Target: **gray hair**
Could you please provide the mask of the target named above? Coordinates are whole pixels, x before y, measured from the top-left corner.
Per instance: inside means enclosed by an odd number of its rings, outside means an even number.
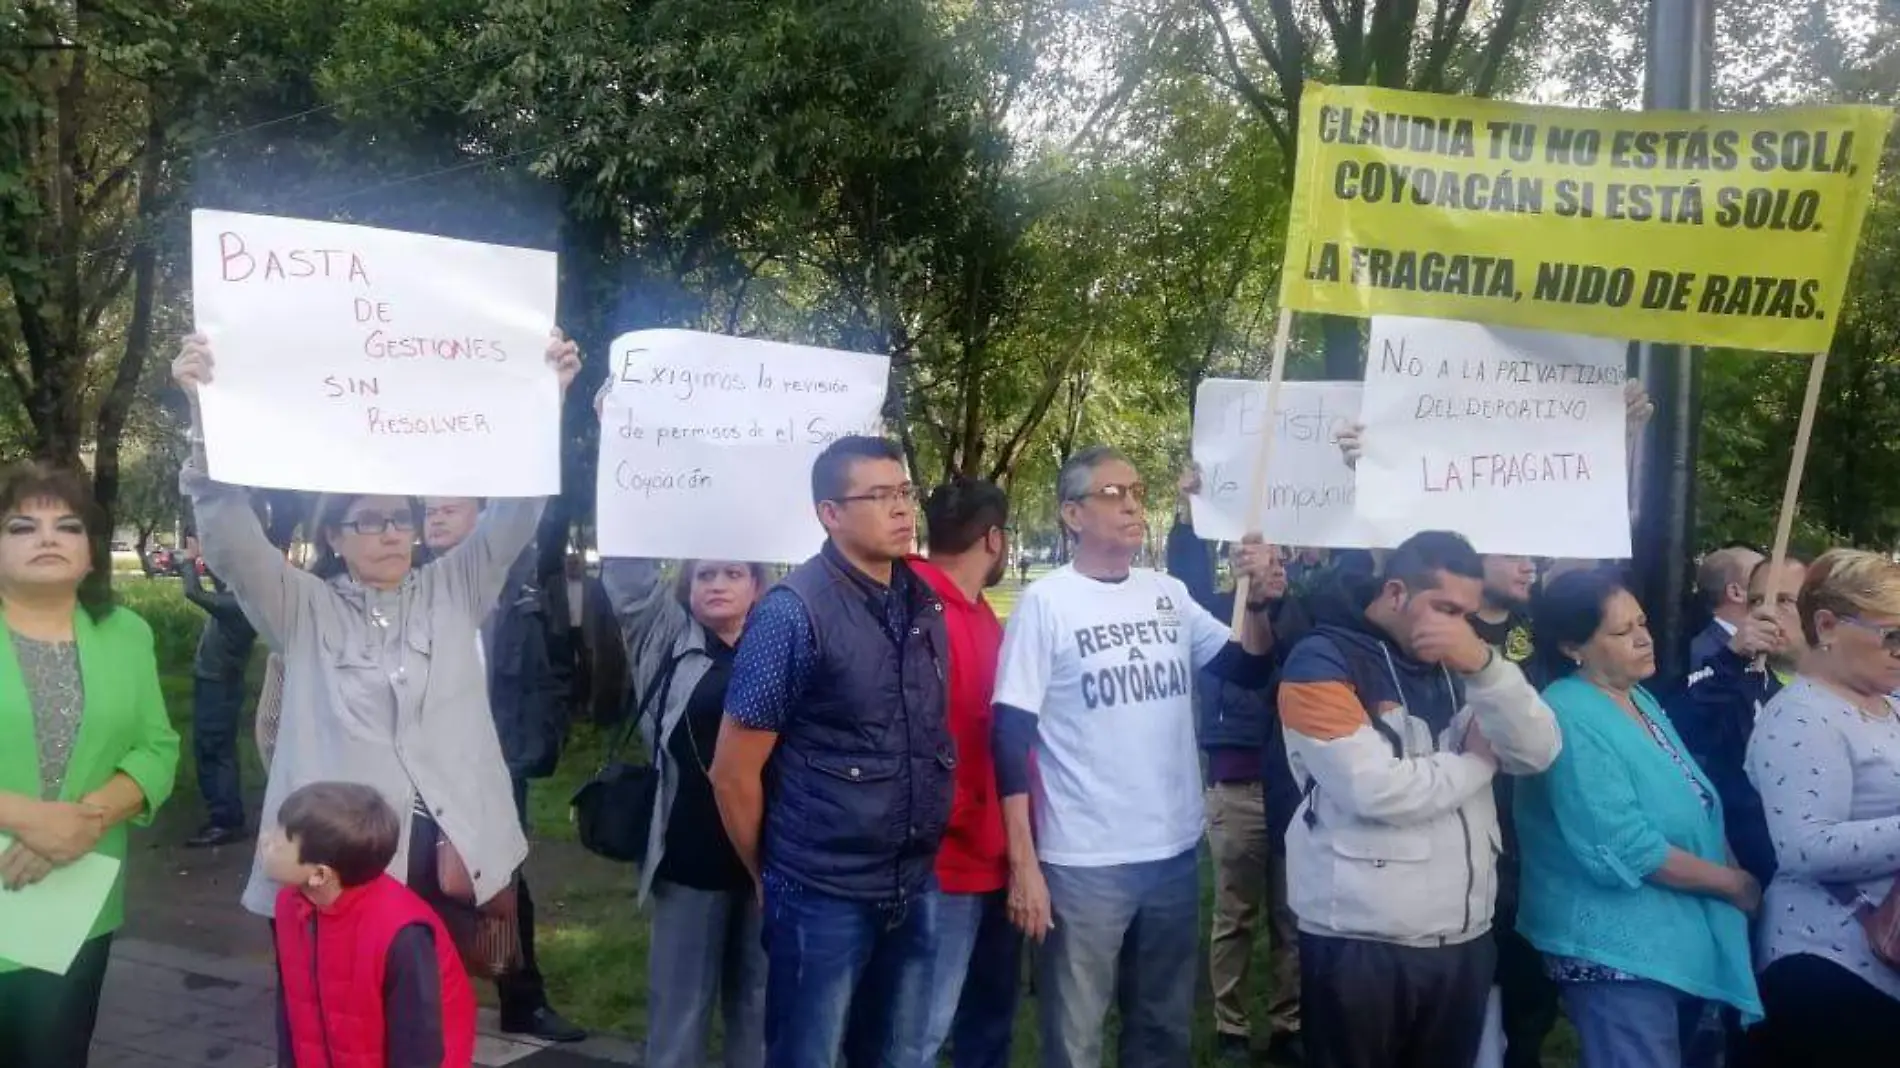
[[[1132,464],[1123,452],[1108,446],[1098,445],[1085,448],[1069,458],[1060,468],[1057,481],[1058,504],[1085,499],[1090,493],[1095,470],[1104,464],[1118,461]]]

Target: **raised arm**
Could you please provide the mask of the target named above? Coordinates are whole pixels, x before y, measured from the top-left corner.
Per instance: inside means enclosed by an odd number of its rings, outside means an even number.
[[[475,530],[468,538],[424,570],[453,603],[478,621],[492,613],[507,583],[512,568],[533,541],[546,498],[491,499],[483,509]]]
[[[641,650],[656,642],[669,647],[690,622],[690,616],[663,580],[662,561],[639,558],[606,558],[601,561],[601,583],[619,626],[630,664],[637,665]]]

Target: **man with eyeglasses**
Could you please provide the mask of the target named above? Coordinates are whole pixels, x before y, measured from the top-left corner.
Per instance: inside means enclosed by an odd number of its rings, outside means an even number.
[[[1077,542],[1072,563],[1030,585],[1008,622],[997,681],[994,743],[1011,859],[1008,912],[1025,935],[1046,943],[1039,959],[1044,1064],[1057,1068],[1098,1067],[1105,1017],[1112,1001],[1120,1007],[1120,1065],[1131,1068],[1188,1064],[1199,957],[1199,882],[1197,850],[1205,822],[1193,699],[1194,674],[1202,667],[1241,685],[1264,686],[1271,679],[1273,634],[1264,612],[1267,602],[1249,603],[1240,642],[1173,577],[1132,566],[1146,539],[1146,488],[1125,456],[1098,446],[1075,454],[1057,475],[1060,517]],[[1251,554],[1273,551],[1250,537],[1240,566],[1251,567]]]
[[[766,1014],[767,1063],[775,1068],[833,1068],[842,1051],[851,1065],[892,1064],[920,1045],[931,1005],[929,967],[939,920],[933,865],[950,814],[955,750],[946,718],[947,639],[942,604],[905,561],[915,538],[917,495],[896,445],[882,439],[847,435],[828,445],[812,465],[812,497],[828,542],[757,603],[735,656],[722,725],[710,773],[721,819],[740,858],[761,886],[768,970]]]
[[[1777,574],[1767,558],[1756,563],[1746,585],[1747,615],[1734,624],[1734,634],[1693,666],[1679,699],[1671,702],[1670,717],[1684,743],[1714,785],[1721,802],[1729,843],[1737,863],[1765,887],[1772,881],[1777,865],[1760,796],[1746,775],[1746,753],[1758,715],[1793,675],[1807,646],[1795,602],[1808,572],[1806,559],[1789,556],[1774,581],[1775,605],[1768,605],[1769,578]]]
[[[516,813],[524,834],[528,834],[527,805],[529,779],[548,777],[554,771],[565,736],[567,681],[550,654],[550,622],[546,595],[535,580],[536,549],[531,545],[512,565],[496,608],[480,626],[477,653],[487,672],[490,709],[513,786]],[[550,1008],[535,952],[534,906],[525,875],[517,883],[518,926],[521,950],[521,966],[496,979],[502,1031],[568,1044],[584,1040],[587,1033]],[[437,556],[450,552],[474,533],[484,504],[477,498],[443,497],[425,499],[423,535],[426,547]]]

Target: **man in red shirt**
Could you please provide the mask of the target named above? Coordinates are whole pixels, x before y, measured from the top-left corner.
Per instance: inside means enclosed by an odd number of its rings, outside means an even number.
[[[1008,554],[1008,499],[1001,489],[987,481],[958,479],[934,489],[924,508],[930,559],[911,561],[914,572],[928,582],[943,604],[949,645],[948,714],[957,754],[952,813],[936,864],[940,895],[940,929],[931,964],[931,988],[935,993],[923,1049],[909,1064],[933,1064],[948,1039],[954,1068],[1004,1068],[1008,1064],[1020,969],[1021,935],[1006,918],[1005,903],[1008,876],[1007,841],[991,752],[992,696],[1003,629],[982,592],[1004,579]]]

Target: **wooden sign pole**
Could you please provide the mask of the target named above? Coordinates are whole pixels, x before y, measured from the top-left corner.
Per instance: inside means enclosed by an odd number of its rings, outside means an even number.
[[[1277,435],[1276,418],[1290,336],[1292,311],[1283,305],[1279,313],[1267,383],[1266,424],[1261,440],[1256,476],[1252,482],[1246,514],[1245,532],[1250,534],[1260,531],[1266,504],[1266,492]],[[1249,577],[1243,573],[1236,575],[1234,606],[1230,624],[1237,636],[1244,622],[1250,587]]]
[[[1770,560],[1770,568],[1764,593],[1764,604],[1772,608],[1778,604],[1778,585],[1791,538],[1792,528],[1798,506],[1799,491],[1804,473],[1813,424],[1824,379],[1827,352],[1812,355],[1803,403],[1799,416],[1790,469],[1782,498]]]

